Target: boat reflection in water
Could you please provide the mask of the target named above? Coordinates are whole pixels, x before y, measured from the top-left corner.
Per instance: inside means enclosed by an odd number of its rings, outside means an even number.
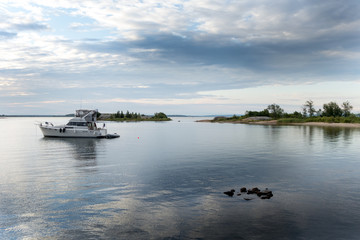
[[[62,159],[73,159],[80,160],[76,162],[76,167],[89,167],[97,165],[96,161],[98,153],[98,148],[102,148],[98,144],[102,145],[100,139],[90,138],[42,138],[41,140],[43,144],[45,144],[49,152],[58,151]]]

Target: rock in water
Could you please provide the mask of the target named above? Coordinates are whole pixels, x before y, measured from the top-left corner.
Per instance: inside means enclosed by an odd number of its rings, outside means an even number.
[[[255,188],[249,189],[248,188],[247,194],[256,194],[260,192],[260,189],[256,187]]]
[[[264,191],[261,191],[256,194],[260,197],[262,198],[260,199],[271,199],[269,198],[273,197],[272,191],[271,191],[266,188]]]
[[[231,191],[227,191],[223,193],[231,197],[234,195],[235,190],[233,189],[229,190]]]

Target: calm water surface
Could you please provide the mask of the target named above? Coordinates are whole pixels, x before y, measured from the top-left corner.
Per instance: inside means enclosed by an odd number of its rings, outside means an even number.
[[[173,122],[107,123],[108,130],[122,135],[117,139],[61,139],[43,138],[40,130],[33,124],[37,121],[51,121],[55,123],[66,123],[69,118],[8,118],[0,120],[2,137],[0,147],[0,239],[360,239],[360,129],[328,128],[301,126],[257,126],[233,124],[196,123],[193,118],[175,118]],[[228,197],[222,193],[233,188],[238,192],[242,186],[249,187],[270,188],[275,196],[268,200],[262,200],[256,196],[246,195]],[[249,202],[243,199],[250,196],[255,198]]]

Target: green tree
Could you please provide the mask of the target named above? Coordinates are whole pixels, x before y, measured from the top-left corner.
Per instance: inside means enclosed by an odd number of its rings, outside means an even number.
[[[120,112],[118,110],[116,114],[115,113],[115,118],[120,118]]]
[[[269,116],[269,111],[268,109],[264,109],[264,110],[259,112],[257,111],[246,111],[245,114],[246,117],[264,116],[268,116],[269,118],[270,114]]]
[[[307,117],[307,108],[303,106],[302,109],[302,115],[303,117]]]
[[[341,109],[336,102],[331,102],[327,104],[324,104],[323,107],[323,112],[322,114],[323,116],[334,117],[342,116],[342,112],[343,113]]]
[[[270,115],[269,113],[270,117],[271,117],[276,119],[282,117],[283,113],[284,115],[284,111],[279,105],[275,104],[272,104],[267,107],[267,110],[268,108]]]
[[[160,113],[156,113],[154,114],[154,118],[159,119],[161,119],[168,118],[166,114],[162,112],[158,112]]]
[[[347,101],[343,103],[342,106],[343,115],[346,117],[349,117],[351,115],[351,111],[353,108],[352,104],[351,106],[350,103],[351,102]]]
[[[304,112],[307,112],[308,113],[310,117],[314,116],[314,114],[316,111],[314,107],[313,101],[312,100],[308,100],[304,105]]]
[[[296,111],[290,114],[286,113],[285,114],[284,112],[283,117],[288,118],[302,118],[303,116],[303,114],[299,112]]]
[[[127,109],[126,115],[125,113],[125,118],[130,119],[131,117],[131,115],[129,111]]]
[[[124,118],[125,116],[122,110],[120,113],[120,118]]]

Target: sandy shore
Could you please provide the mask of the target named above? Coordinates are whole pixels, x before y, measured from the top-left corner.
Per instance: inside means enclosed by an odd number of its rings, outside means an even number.
[[[215,123],[229,123],[238,124],[236,123],[244,124],[263,125],[284,125],[303,126],[310,126],[329,127],[343,127],[356,128],[360,128],[360,123],[335,123],[317,122],[297,123],[292,123],[280,124],[275,120],[272,120],[268,121],[218,121]],[[212,120],[199,120],[196,122],[212,122]]]

